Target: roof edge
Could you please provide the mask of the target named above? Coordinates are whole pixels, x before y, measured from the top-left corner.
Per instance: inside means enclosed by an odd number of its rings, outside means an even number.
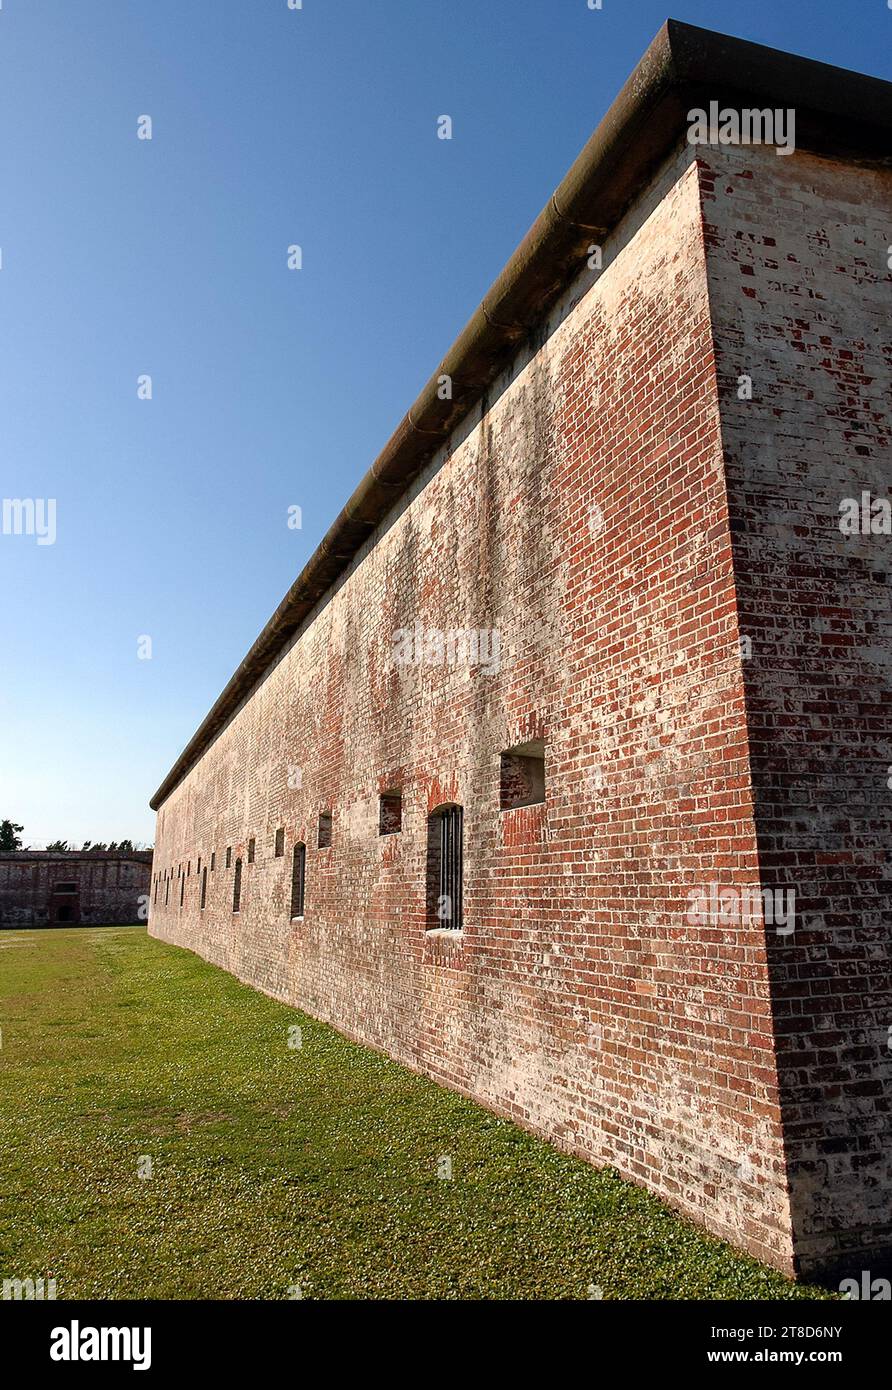
[[[582,265],[591,238],[605,236],[619,221],[643,182],[674,146],[686,124],[690,101],[703,105],[723,94],[742,94],[797,110],[797,144],[815,150],[852,156],[888,157],[892,146],[892,83],[669,19],[664,24],[568,172],[318,546],[150,801],[156,811],[196,762],[390,510],[503,370]],[[438,394],[442,375],[452,378],[453,399],[444,402]]]

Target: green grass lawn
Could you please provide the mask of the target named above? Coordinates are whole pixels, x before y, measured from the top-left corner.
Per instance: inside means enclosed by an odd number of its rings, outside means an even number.
[[[188,953],[157,942],[139,928],[0,931],[0,1114],[0,1278],[56,1277],[58,1298],[587,1299],[597,1287],[605,1299],[815,1297],[817,1290],[798,1287],[687,1223],[641,1189],[554,1150],[516,1127],[285,1006],[270,1000]],[[450,1159],[452,1179],[438,1174]]]

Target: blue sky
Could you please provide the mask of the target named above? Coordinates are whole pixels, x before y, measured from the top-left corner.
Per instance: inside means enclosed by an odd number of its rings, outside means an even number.
[[[56,543],[38,546],[35,537],[0,535],[0,815],[24,823],[26,842],[122,838],[152,842],[155,822],[147,801],[344,502],[573,159],[667,14],[667,0],[604,0],[600,12],[579,0],[307,0],[297,12],[283,0],[2,0],[0,11],[0,496],[56,499]],[[892,79],[892,11],[886,0],[747,0],[676,0],[674,17]],[[303,269],[288,271],[287,247],[303,247]],[[442,113],[453,119],[452,141],[435,136]],[[152,141],[136,139],[141,115],[152,116]],[[152,400],[137,399],[138,377],[152,377]],[[302,508],[302,530],[287,527],[290,506]],[[142,636],[152,638],[151,660],[138,658]]]

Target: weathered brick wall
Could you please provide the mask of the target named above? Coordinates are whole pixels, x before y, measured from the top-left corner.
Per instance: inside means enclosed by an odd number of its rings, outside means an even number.
[[[0,926],[44,926],[70,924],[134,924],[145,921],[151,877],[151,854],[142,859],[124,858],[101,854],[95,856],[42,853],[31,855],[22,853],[0,854]],[[76,884],[75,893],[58,893],[54,891],[59,884]]]
[[[697,167],[686,147],[609,241],[602,275],[583,272],[542,331],[435,463],[307,627],[159,811],[151,929],[566,1146],[645,1183],[717,1232],[790,1269],[792,1252],[762,924],[700,926],[687,920],[688,890],[719,881],[759,883]],[[445,801],[465,807],[464,932],[425,932],[426,816]],[[393,633],[421,622],[428,628],[498,631],[499,666],[393,665]],[[540,739],[546,747],[546,804],[499,811],[500,751]],[[308,844],[305,919],[289,921],[291,849],[297,840]],[[402,832],[379,837],[377,795],[402,788]],[[333,813],[332,848],[317,849],[318,814]],[[231,912],[234,859],[243,859],[241,912]],[[199,907],[201,872],[215,851],[204,912]],[[276,828],[285,827],[285,856],[273,855]],[[247,864],[248,838],[256,837],[256,862]]]
[[[710,290],[717,347],[729,492],[734,528],[741,630],[753,643],[745,674],[760,857],[766,884],[796,888],[797,929],[788,937],[767,933],[796,1248],[805,1267],[836,1262],[847,1272],[892,1246],[892,1135],[890,1131],[892,988],[890,917],[892,640],[892,538],[887,534],[844,536],[839,527],[842,498],[889,497],[892,412],[892,173],[799,154],[779,159],[770,149],[708,151],[712,174],[703,178]],[[738,399],[738,376],[752,376],[753,400]]]

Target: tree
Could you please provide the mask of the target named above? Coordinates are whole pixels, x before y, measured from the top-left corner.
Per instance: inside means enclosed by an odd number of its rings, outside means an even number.
[[[22,841],[19,835],[24,826],[15,823],[8,819],[4,819],[0,824],[0,852],[12,852],[18,850],[22,847]]]
[[[132,853],[140,846],[138,841],[135,846],[131,839],[123,839],[120,841],[100,842],[85,841],[82,846],[81,852],[99,853],[104,852],[124,854]],[[52,849],[67,848],[67,842],[60,842],[47,847]],[[0,6],[2,6],[2,0],[0,0]]]
[[[68,852],[69,850],[68,840],[56,840],[47,844],[46,848],[48,852]]]

